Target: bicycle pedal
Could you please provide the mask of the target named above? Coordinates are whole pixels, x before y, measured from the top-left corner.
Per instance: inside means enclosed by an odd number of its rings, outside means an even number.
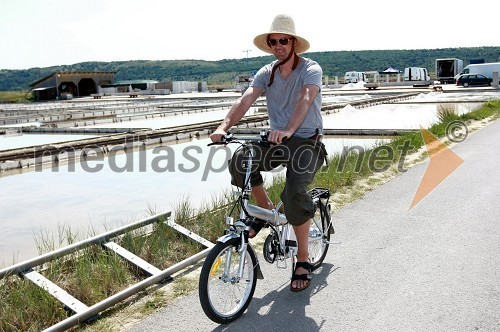
[[[277,260],[276,263],[277,268],[286,269],[288,268],[288,265],[285,260]],[[282,264],[279,263],[282,262]]]
[[[279,269],[286,269],[287,264],[285,264],[287,263],[281,260],[277,260],[276,263],[276,267]],[[280,262],[283,262],[283,264],[280,264]]]

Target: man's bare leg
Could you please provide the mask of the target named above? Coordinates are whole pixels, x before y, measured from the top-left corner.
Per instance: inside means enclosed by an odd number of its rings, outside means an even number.
[[[267,209],[271,210],[274,208],[274,204],[272,202],[269,198],[267,192],[264,187],[264,185],[260,185],[258,186],[253,186],[252,189],[252,194],[256,200],[258,206]],[[249,236],[251,238],[253,238],[256,234],[256,232],[252,229],[250,229]]]
[[[270,210],[274,208],[274,205],[269,198],[267,192],[262,184],[258,186],[256,186],[252,187],[252,194],[256,200],[258,206],[263,208],[270,209]]]
[[[308,262],[309,258],[308,247],[309,235],[309,231],[311,220],[306,221],[308,222],[298,226],[293,226],[294,231],[297,239],[298,252],[297,253],[297,262]],[[296,280],[292,282],[292,288],[301,288],[305,286],[309,281],[305,280]],[[307,274],[310,272],[302,267],[298,267],[295,273],[299,275],[302,274]]]

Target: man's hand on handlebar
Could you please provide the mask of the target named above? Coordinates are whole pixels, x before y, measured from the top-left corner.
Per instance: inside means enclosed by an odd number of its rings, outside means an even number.
[[[226,135],[227,134],[224,130],[218,129],[214,131],[210,136],[211,141],[215,143],[221,142]]]
[[[280,144],[284,143],[286,140],[292,136],[292,133],[286,131],[272,130],[274,131],[270,131],[268,135],[268,141],[273,143]]]
[[[261,132],[261,143],[274,144],[281,144],[285,143],[288,138],[294,133],[287,131],[283,131],[275,130],[273,131],[268,131],[263,134]],[[227,144],[232,139],[232,134],[221,129],[216,129],[210,136],[211,141],[213,142],[208,145],[221,144]],[[254,139],[256,142],[259,136],[255,136]],[[236,139],[244,137],[236,137]],[[248,139],[247,137],[243,139]]]

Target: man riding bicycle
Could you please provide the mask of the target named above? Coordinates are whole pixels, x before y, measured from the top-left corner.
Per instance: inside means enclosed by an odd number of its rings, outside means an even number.
[[[212,142],[219,142],[231,127],[238,123],[261,94],[265,91],[271,130],[267,140],[277,144],[272,146],[254,145],[255,156],[251,179],[252,193],[260,207],[270,209],[274,208],[264,187],[261,171],[269,171],[282,165],[287,166],[285,187],[281,194],[287,219],[294,229],[298,245],[297,260],[290,287],[292,291],[301,291],[309,286],[311,277],[311,266],[308,262],[308,241],[310,220],[314,214],[314,205],[311,197],[307,192],[307,188],[312,182],[315,174],[326,159],[325,147],[321,141],[323,126],[321,114],[321,100],[322,70],[318,63],[310,59],[298,56],[309,48],[309,42],[295,33],[294,19],[286,15],[277,15],[273,21],[269,32],[254,37],[254,44],[260,49],[275,56],[276,60],[260,69],[255,76],[250,86],[232,107],[220,125],[211,135]],[[230,170],[233,185],[243,187],[244,172],[242,152],[237,150],[231,161]],[[254,237],[263,225],[253,221],[249,237]]]

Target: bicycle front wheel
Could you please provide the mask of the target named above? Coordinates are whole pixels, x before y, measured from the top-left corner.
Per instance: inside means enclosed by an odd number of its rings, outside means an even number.
[[[329,228],[330,226],[330,218],[331,218],[329,206],[319,200],[317,203],[317,207],[316,212],[311,222],[309,232],[309,242],[308,246],[309,252],[309,263],[312,264],[314,269],[318,268],[322,263],[325,258],[329,248],[330,234]]]
[[[248,246],[245,254],[243,268],[243,277],[239,278],[239,271],[241,255],[238,251],[240,242],[239,238],[232,239],[224,243],[217,243],[210,252],[205,261],[202,268],[199,281],[199,296],[201,305],[206,315],[213,321],[220,324],[225,324],[233,321],[242,315],[250,303],[255,290],[257,275],[254,269],[257,263],[257,261],[254,250]]]

